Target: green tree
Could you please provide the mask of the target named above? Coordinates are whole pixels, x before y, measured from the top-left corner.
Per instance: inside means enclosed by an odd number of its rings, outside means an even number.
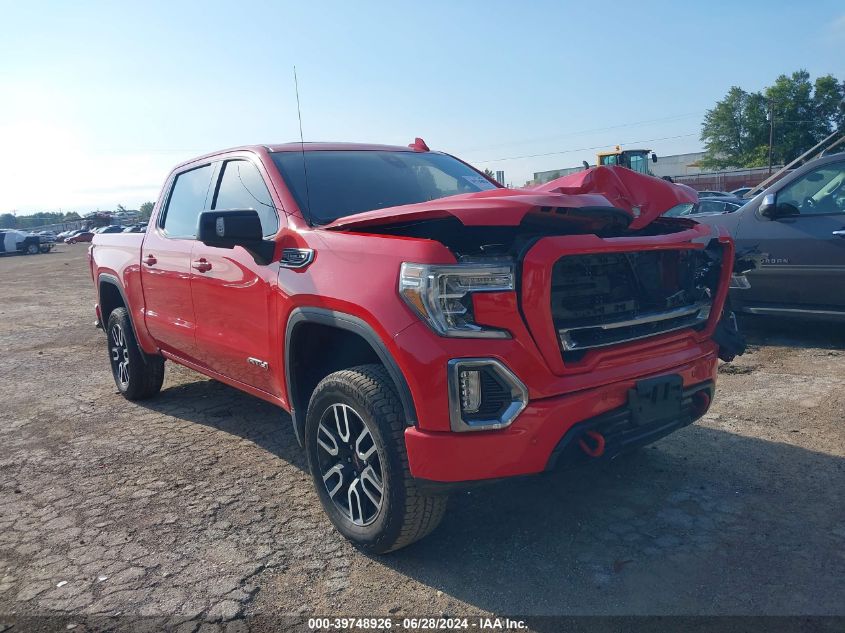
[[[116,210],[117,212],[122,213],[126,211],[125,207],[121,204],[118,204]]]
[[[4,213],[0,215],[0,228],[16,228],[17,224],[16,220],[16,216],[12,213]]]
[[[772,85],[759,92],[747,92],[735,86],[730,89],[726,97],[705,113],[701,135],[706,154],[701,163],[704,168],[749,167],[765,166],[769,159],[769,133],[773,136],[772,159],[774,163],[787,163],[808,150],[837,128],[845,125],[844,84],[831,75],[820,77],[812,83],[808,72],[801,70],[789,75],[780,75]]]
[[[772,153],[774,163],[787,163],[816,144],[820,139],[818,133],[822,123],[816,115],[815,103],[813,99],[813,85],[807,72],[802,70],[794,73],[790,76],[782,75],[777,78],[774,84],[765,90],[765,95],[770,107],[770,112],[774,119],[775,140]]]
[[[819,132],[823,135],[827,135],[835,129],[845,129],[845,81],[841,82],[831,75],[826,75],[816,79],[814,86],[814,99],[818,119],[827,123]]]
[[[140,215],[139,216],[139,221],[148,221],[150,218],[154,207],[154,203],[150,201],[140,204],[139,211]]]
[[[30,215],[18,216],[16,219],[16,226],[20,229],[29,229],[45,225],[58,223],[63,221],[65,214],[58,212],[38,212]]]
[[[760,93],[749,93],[734,85],[729,91],[725,98],[717,103],[715,107],[705,114],[701,137],[705,145],[706,157],[701,161],[702,167],[719,169],[734,166],[746,166],[755,154],[756,149],[763,140],[766,132],[766,119],[764,99]]]
[[[495,178],[495,174],[494,173],[491,169],[487,168],[485,168],[483,172],[487,177],[491,178]]]

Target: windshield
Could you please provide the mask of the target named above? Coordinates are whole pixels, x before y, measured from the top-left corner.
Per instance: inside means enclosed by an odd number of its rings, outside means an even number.
[[[298,204],[313,224],[326,224],[342,217],[371,210],[422,202],[454,195],[492,189],[496,186],[467,165],[448,155],[426,152],[341,150],[335,151],[279,152],[272,153],[273,160]],[[307,171],[307,190],[305,179]]]

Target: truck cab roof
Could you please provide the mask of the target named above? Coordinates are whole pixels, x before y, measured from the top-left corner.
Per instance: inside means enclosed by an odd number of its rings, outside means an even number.
[[[189,159],[177,165],[175,169],[200,161],[224,154],[236,152],[252,152],[257,153],[268,152],[272,153],[281,152],[344,151],[376,151],[409,152],[422,151],[409,146],[348,142],[304,142],[294,141],[292,142],[245,145],[218,150]]]

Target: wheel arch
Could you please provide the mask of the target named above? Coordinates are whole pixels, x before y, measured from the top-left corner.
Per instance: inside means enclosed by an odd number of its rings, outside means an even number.
[[[127,311],[136,346],[141,354],[141,357],[146,364],[146,354],[140,345],[138,334],[135,323],[132,317],[130,306],[123,288],[118,278],[114,275],[107,273],[100,273],[98,276],[97,291],[103,329],[106,331],[109,317],[113,310],[120,307],[124,307]]]
[[[409,425],[416,424],[416,412],[410,389],[397,363],[378,334],[366,321],[352,315],[324,308],[310,307],[300,307],[293,310],[287,322],[284,343],[284,366],[288,403],[297,439],[302,446],[304,442],[305,414],[310,396],[319,381],[331,372],[357,365],[377,362],[383,365],[393,383],[403,408],[406,421]],[[346,362],[323,358],[313,372],[298,371],[302,366],[302,354],[308,350],[308,334],[316,331],[336,336],[351,348],[347,355]]]

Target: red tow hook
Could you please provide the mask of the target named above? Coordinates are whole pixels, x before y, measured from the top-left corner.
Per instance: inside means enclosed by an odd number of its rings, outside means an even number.
[[[604,453],[605,449],[605,439],[602,434],[591,430],[583,434],[595,441],[595,447],[590,447],[586,441],[582,438],[578,440],[580,448],[589,456],[595,458],[601,457]]]

